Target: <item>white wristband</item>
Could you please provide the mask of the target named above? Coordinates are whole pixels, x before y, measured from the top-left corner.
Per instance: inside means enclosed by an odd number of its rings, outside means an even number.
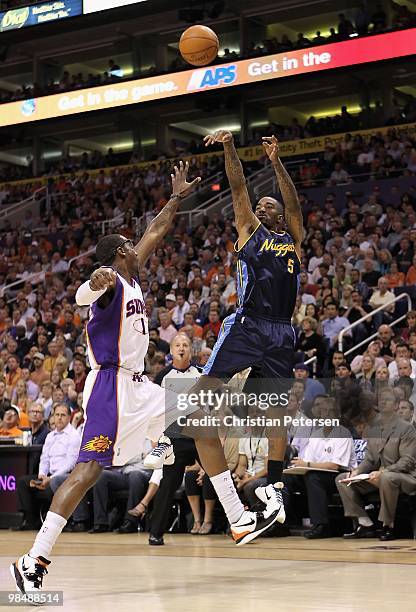
[[[75,296],[76,302],[79,306],[90,305],[96,301],[105,293],[107,289],[103,289],[95,291],[90,288],[90,281],[88,280],[81,285],[78,289]]]

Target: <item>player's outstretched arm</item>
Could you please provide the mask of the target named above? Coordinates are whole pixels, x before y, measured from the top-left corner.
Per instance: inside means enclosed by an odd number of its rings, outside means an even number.
[[[285,209],[285,218],[288,229],[294,240],[297,253],[300,254],[300,249],[304,233],[302,212],[296,189],[290,176],[286,170],[279,156],[279,144],[275,135],[271,137],[263,137],[263,146],[273,166],[278,182],[280,192],[282,196]]]
[[[187,178],[189,167],[188,161],[184,164],[181,160],[179,167],[175,166],[173,175],[171,173],[172,185],[172,194],[169,200],[160,213],[155,217],[146,230],[140,241],[135,247],[138,258],[138,265],[142,266],[156,247],[168,232],[171,226],[181,200],[189,195],[193,188],[201,181],[200,177],[195,178],[192,182],[188,183]]]
[[[211,135],[207,135],[204,139],[205,147],[220,141],[224,147],[225,167],[232,194],[236,226],[240,244],[244,243],[260,223],[252,210],[252,206],[246,185],[246,181],[241,163],[234,145],[232,132],[221,130]]]
[[[78,289],[75,297],[76,303],[80,306],[90,305],[99,299],[105,294],[109,294],[107,302],[111,300],[111,294],[114,290],[116,283],[116,275],[115,271],[107,267],[101,267],[93,272],[89,280],[83,283]],[[102,299],[99,305],[103,305]]]

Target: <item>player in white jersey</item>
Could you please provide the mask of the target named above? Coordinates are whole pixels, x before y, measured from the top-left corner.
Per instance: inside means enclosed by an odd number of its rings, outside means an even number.
[[[102,266],[92,274],[91,279],[79,287],[76,297],[77,304],[91,306],[91,315],[86,327],[90,362],[92,369],[87,378],[84,391],[84,405],[86,419],[78,462],[72,473],[55,493],[50,509],[29,553],[19,558],[10,568],[17,588],[24,593],[40,591],[49,562],[48,557],[57,538],[71,515],[88,490],[95,484],[103,468],[121,466],[137,455],[137,449],[142,447],[145,436],[156,442],[162,432],[181,415],[195,411],[195,407],[183,412],[178,412],[175,394],[152,383],[143,374],[145,356],[149,345],[148,325],[142,293],[136,280],[139,270],[169,230],[180,201],[200,179],[187,183],[188,164],[181,163],[172,176],[173,194],[161,213],[153,220],[137,245],[119,234],[114,234],[100,239],[95,253]],[[234,537],[238,544],[246,543],[267,529],[277,518],[276,512],[266,515],[245,511],[231,480],[219,438],[203,436],[202,430],[196,442],[199,452],[204,454],[204,469],[210,477],[231,524]]]

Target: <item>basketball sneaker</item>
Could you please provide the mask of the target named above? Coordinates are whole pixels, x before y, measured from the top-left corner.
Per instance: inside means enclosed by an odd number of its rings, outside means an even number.
[[[240,546],[248,543],[265,531],[278,520],[278,511],[270,512],[266,518],[263,512],[258,512],[244,511],[242,515],[238,521],[231,525],[231,534],[237,545]]]
[[[24,594],[40,592],[42,588],[43,578],[48,572],[47,567],[51,562],[40,555],[38,558],[31,557],[28,553],[18,559],[16,562],[10,565],[10,572],[15,582],[16,590],[17,590]]]
[[[284,523],[286,517],[283,499],[281,491],[284,487],[283,482],[276,482],[278,483],[268,485],[264,487],[258,487],[254,490],[256,495],[266,506],[264,513],[265,517],[277,511],[277,519],[279,523]]]
[[[164,435],[162,435],[157,444],[149,454],[144,458],[143,464],[146,469],[161,469],[165,465],[173,465],[175,461],[175,457],[172,444],[170,438]]]

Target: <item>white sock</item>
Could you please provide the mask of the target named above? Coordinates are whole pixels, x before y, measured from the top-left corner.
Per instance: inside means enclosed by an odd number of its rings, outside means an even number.
[[[61,516],[55,513],[49,511],[43,524],[37,535],[34,543],[29,553],[33,557],[37,557],[42,556],[48,559],[52,549],[57,539],[61,533],[67,522],[67,520]]]
[[[369,517],[358,517],[358,524],[364,527],[370,527],[374,524],[373,523]]]
[[[228,470],[220,474],[210,477],[210,479],[227,516],[228,520],[231,524],[236,523],[242,515],[244,511],[244,506],[239,498],[232,479],[230,471]]]

